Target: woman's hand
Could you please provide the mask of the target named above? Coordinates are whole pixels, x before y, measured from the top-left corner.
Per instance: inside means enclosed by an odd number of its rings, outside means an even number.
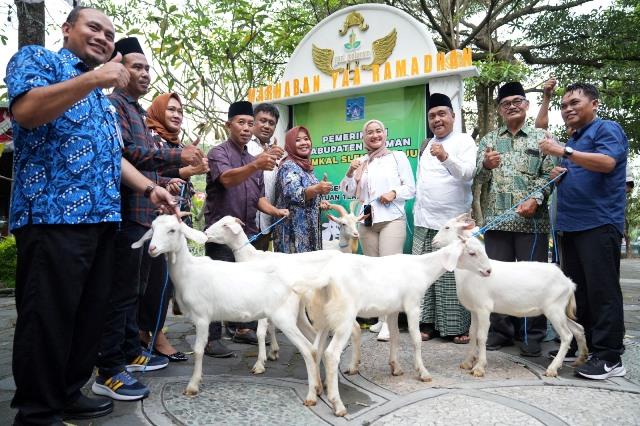
[[[321,200],[319,206],[320,210],[329,210],[331,207],[330,203],[326,200]]]
[[[361,163],[361,160],[359,159],[355,159],[351,161],[349,168],[346,174],[348,178],[349,177],[352,177],[355,170],[356,170],[360,167]]]
[[[383,194],[379,197],[379,200],[382,204],[387,205],[391,203],[395,199],[397,195],[395,190],[393,190]]]

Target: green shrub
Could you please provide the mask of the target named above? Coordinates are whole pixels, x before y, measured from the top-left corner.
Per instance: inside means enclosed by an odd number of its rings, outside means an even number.
[[[17,250],[14,236],[4,238],[0,237],[0,288],[15,288],[16,260],[17,262]]]

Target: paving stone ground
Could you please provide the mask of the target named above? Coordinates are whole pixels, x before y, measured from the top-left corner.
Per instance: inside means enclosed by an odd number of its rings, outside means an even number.
[[[428,383],[420,382],[413,368],[413,353],[408,334],[401,334],[400,362],[405,373],[401,376],[391,376],[388,365],[389,343],[376,342],[374,334],[363,331],[362,361],[358,375],[340,377],[340,393],[349,413],[345,418],[335,418],[325,395],[321,396],[316,407],[308,408],[301,405],[306,391],[306,371],[300,355],[281,333],[277,335],[281,345],[280,360],[268,362],[265,375],[251,376],[250,369],[256,359],[257,348],[226,341],[237,356],[227,359],[205,358],[203,382],[198,396],[190,398],[181,395],[193,369],[193,361],[171,365],[163,370],[137,375],[151,390],[150,397],[141,402],[116,403],[114,412],[110,416],[92,421],[73,422],[80,425],[317,425],[325,424],[344,425],[541,425],[640,425],[640,260],[622,260],[621,281],[625,303],[626,351],[622,359],[628,372],[626,377],[602,381],[589,381],[575,377],[568,363],[561,369],[559,378],[547,378],[542,374],[550,361],[546,358],[521,358],[516,346],[488,353],[488,365],[485,378],[475,378],[458,368],[468,347],[436,339],[422,343],[423,360],[434,379]],[[10,424],[15,412],[8,406],[15,388],[11,374],[12,339],[15,322],[15,305],[12,298],[0,298],[0,424]],[[184,317],[169,316],[167,323],[167,334],[179,351],[189,351],[194,338],[194,328]],[[342,357],[342,370],[348,363],[351,351],[349,346]],[[545,342],[543,353],[558,346],[552,342]]]

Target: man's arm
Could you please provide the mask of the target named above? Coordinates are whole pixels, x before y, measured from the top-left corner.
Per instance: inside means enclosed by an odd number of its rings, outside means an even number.
[[[557,84],[557,80],[551,76],[544,84],[543,89],[543,99],[537,116],[535,122],[535,127],[542,129],[547,129],[549,124],[549,118],[548,116],[551,98],[552,98],[554,89]]]
[[[272,205],[265,197],[261,197],[258,201],[257,205],[257,209],[262,212],[271,216],[280,218],[281,217],[288,216],[289,212],[288,209],[279,209]]]
[[[155,205],[160,208],[166,213],[178,213],[179,209],[172,195],[166,190],[160,186],[159,186],[142,174],[130,163],[124,158],[122,158],[121,165],[122,170],[121,172],[122,182],[127,186],[133,190],[140,193],[144,193],[149,186],[153,186],[153,189],[149,195],[150,201]]]
[[[220,183],[226,188],[237,186],[246,180],[257,171],[262,170],[273,170],[276,164],[276,158],[275,156],[265,152],[265,153],[258,155],[253,162],[240,167],[226,170],[220,174],[219,179]],[[271,213],[263,212],[269,214]]]
[[[120,61],[122,56],[118,53],[114,59],[96,70],[92,70],[72,79],[42,87],[35,87],[19,97],[11,104],[11,111],[16,122],[21,126],[27,129],[31,129],[48,123],[56,119],[73,105],[84,98],[95,88],[125,87],[129,80],[129,74]]]

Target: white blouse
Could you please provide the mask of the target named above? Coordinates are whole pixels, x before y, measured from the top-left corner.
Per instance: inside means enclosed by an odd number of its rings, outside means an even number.
[[[414,205],[414,225],[418,226],[438,230],[450,219],[462,213],[469,212],[472,201],[472,185],[476,164],[477,147],[471,136],[463,133],[452,133],[440,140],[435,138],[430,141],[420,157],[417,172],[417,186],[416,201]],[[440,162],[436,157],[430,154],[430,148],[434,141],[442,144],[449,157],[444,162]]]
[[[360,181],[360,202],[364,204],[371,204],[373,213],[372,222],[377,223],[394,220],[405,216],[405,201],[415,197],[415,186],[413,173],[409,161],[404,152],[400,151],[391,151],[391,153],[375,159],[368,164],[367,168]],[[352,197],[356,195],[356,183],[355,178],[345,176],[340,185],[342,192],[346,195]],[[387,206],[378,201],[380,196],[393,190],[397,193],[394,201]],[[363,161],[368,159],[368,154],[360,158]]]

